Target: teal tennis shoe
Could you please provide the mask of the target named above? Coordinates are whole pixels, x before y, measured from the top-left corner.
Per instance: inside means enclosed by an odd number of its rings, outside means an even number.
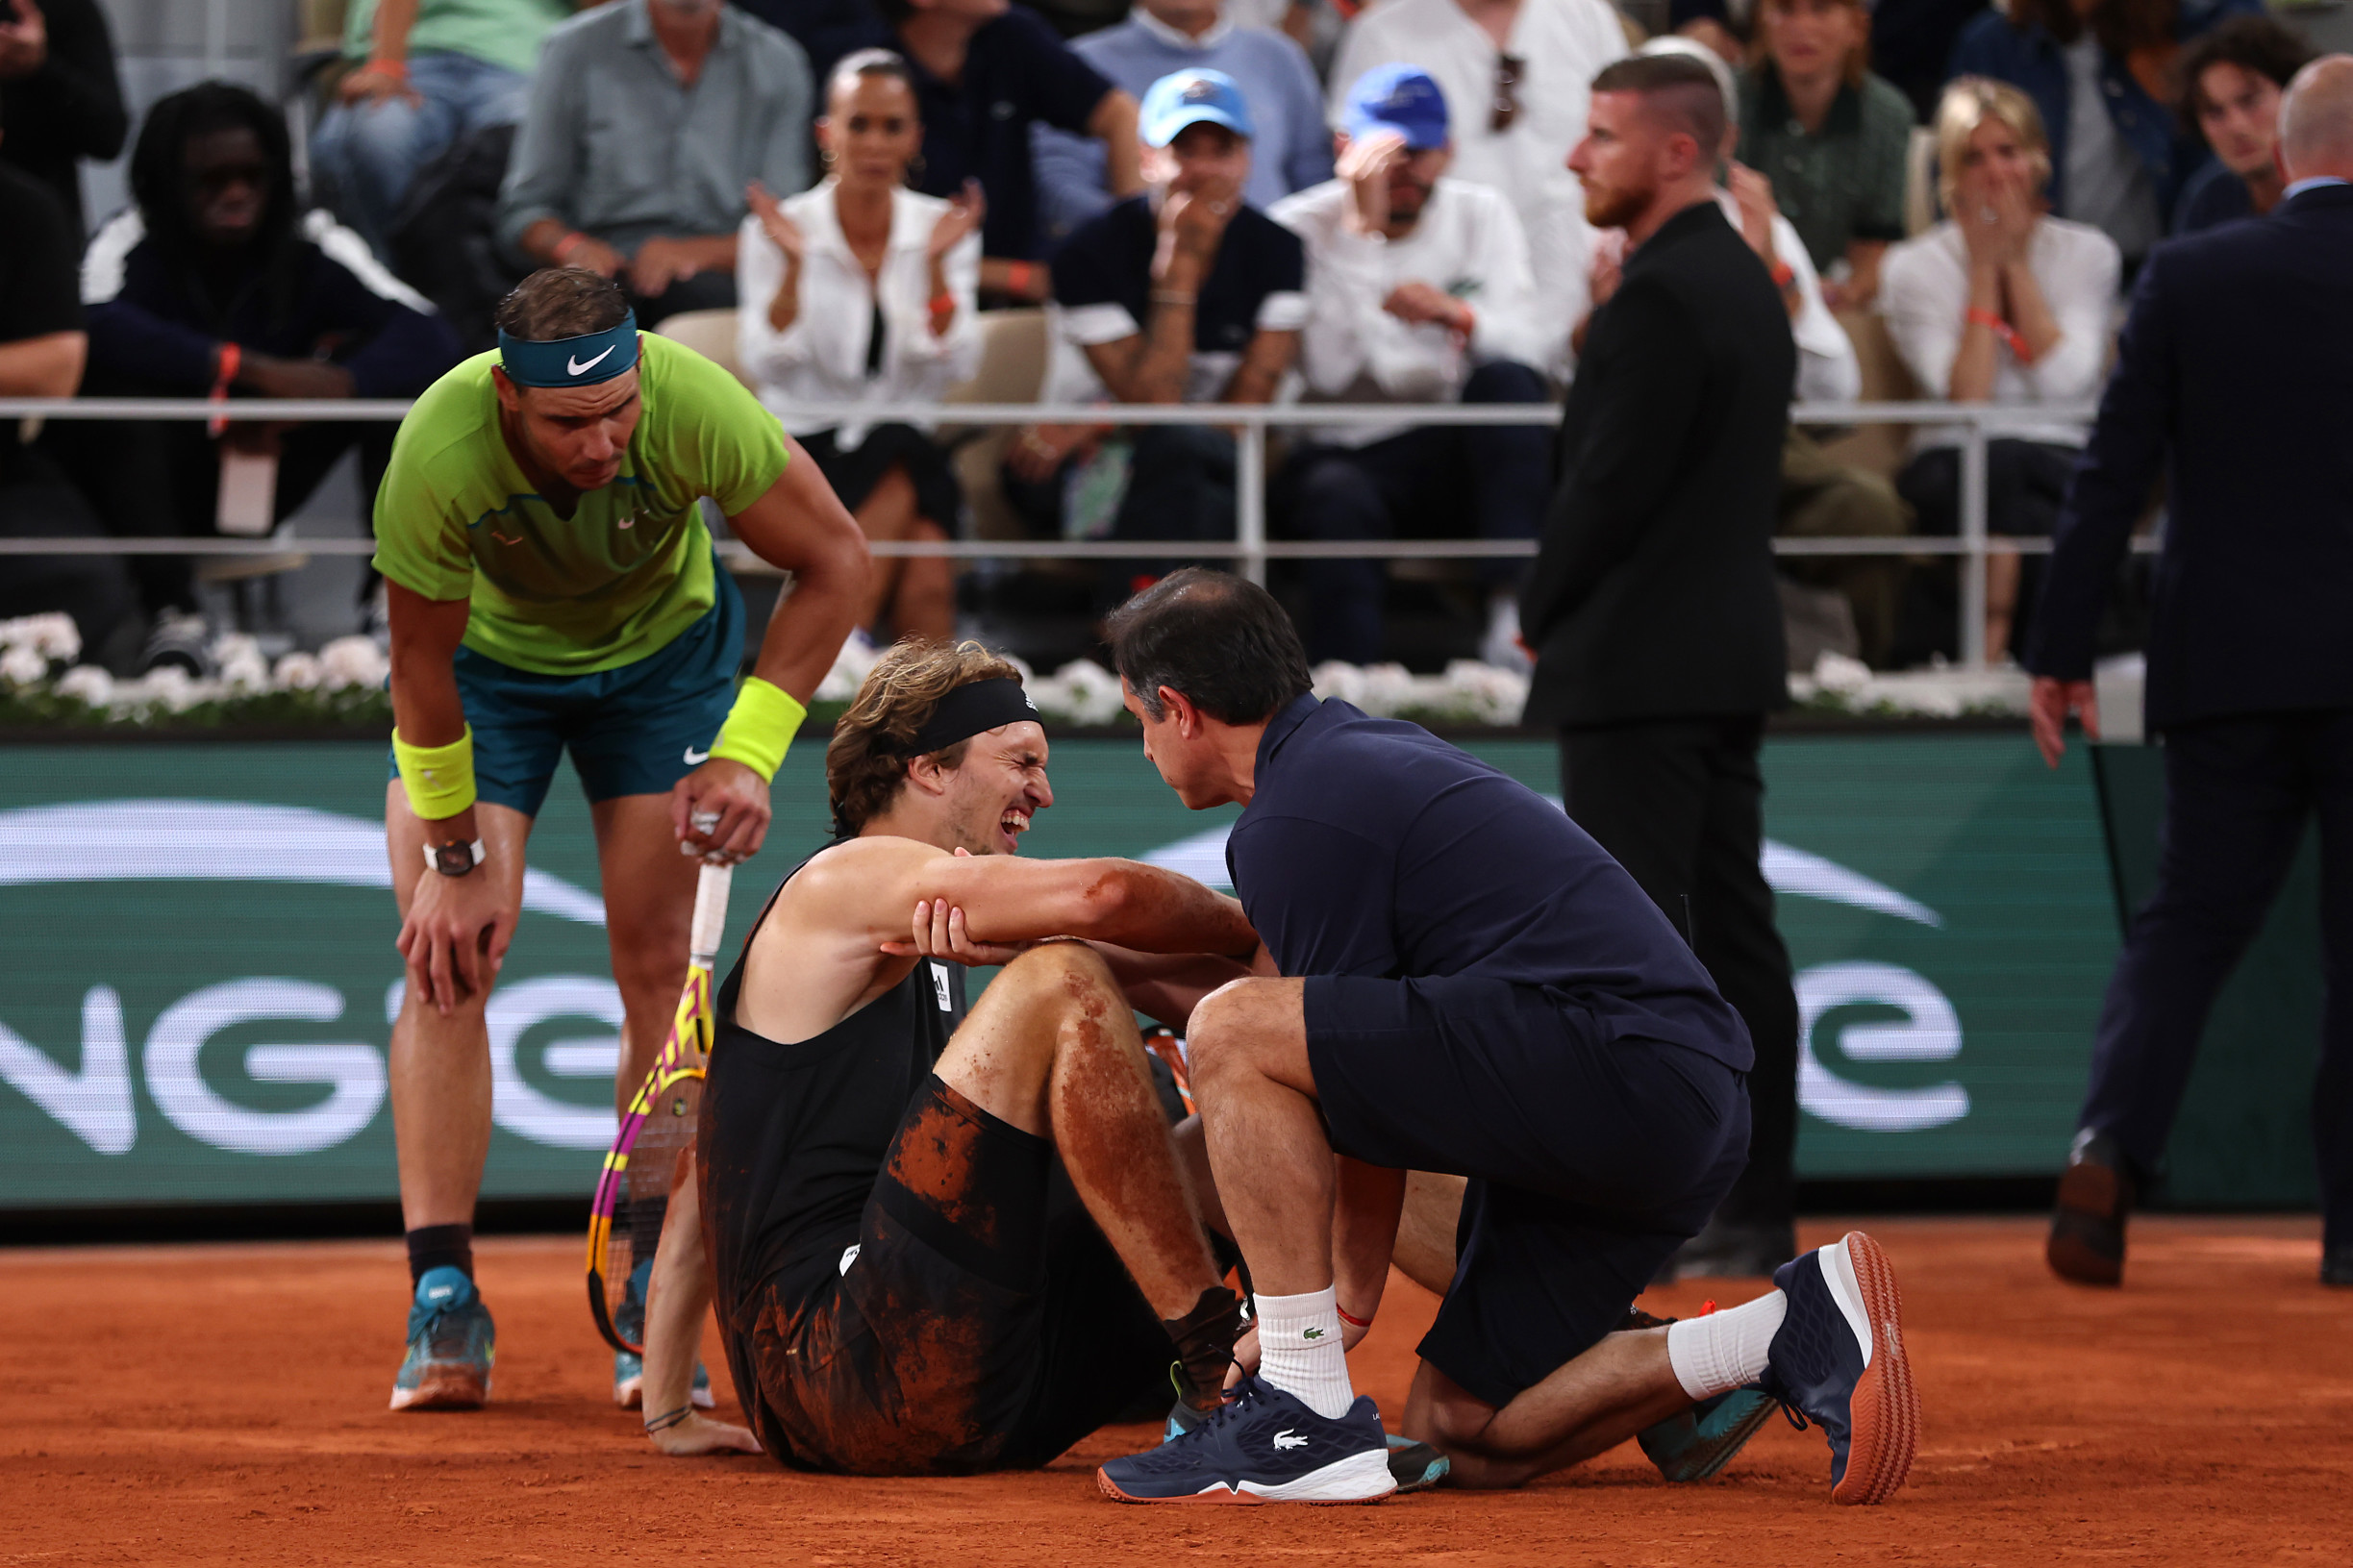
[[[477,1409],[488,1401],[495,1352],[495,1326],[472,1281],[460,1269],[444,1266],[428,1270],[416,1283],[409,1317],[407,1352],[396,1378],[389,1404],[391,1409]]]

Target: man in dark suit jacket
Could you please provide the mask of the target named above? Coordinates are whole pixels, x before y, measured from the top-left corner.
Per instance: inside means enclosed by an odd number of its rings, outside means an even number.
[[[1683,1272],[1765,1274],[1793,1254],[1791,1155],[1795,1122],[1796,1012],[1788,959],[1760,866],[1763,786],[1757,761],[1765,712],[1786,704],[1786,653],[1771,552],[1794,351],[1786,307],[1766,267],[1723,216],[1714,195],[1714,168],[1725,123],[1724,100],[1706,65],[1684,56],[1621,60],[1595,78],[1588,136],[1571,155],[1594,226],[1624,229],[1629,250],[1616,288],[1591,317],[1556,449],[1557,487],[1522,602],[1523,636],[1538,656],[1526,722],[1561,725],[1564,795],[1570,814],[1624,866],[1686,936],[1750,1031],[1756,1053],[1750,1166],[1708,1228],[1680,1256]]]
[[[2157,889],[2131,924],[2098,1025],[2090,1090],[2059,1198],[2046,1257],[2060,1275],[2090,1284],[2119,1282],[2126,1214],[2162,1156],[2212,1003],[2282,884],[2310,815],[2320,813],[2328,1004],[2313,1113],[2325,1219],[2323,1280],[2353,1285],[2353,57],[2337,54],[2305,67],[2282,106],[2280,160],[2290,186],[2273,213],[2162,245],[2141,271],[2095,432],[2078,462],[2027,651],[2037,742],[2055,765],[2071,710],[2098,736],[2090,672],[2095,624],[2132,527],[2161,471],[2169,472],[2169,508],[2147,656],[2146,727],[2164,737],[2166,795]]]

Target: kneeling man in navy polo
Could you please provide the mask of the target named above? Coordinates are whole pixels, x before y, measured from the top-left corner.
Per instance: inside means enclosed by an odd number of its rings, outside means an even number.
[[[1418,727],[1316,698],[1296,631],[1265,590],[1224,574],[1189,567],[1139,593],[1111,617],[1111,643],[1150,759],[1189,809],[1243,804],[1226,852],[1234,885],[1283,978],[1238,980],[1203,1001],[1189,1019],[1190,1067],[1217,1187],[1255,1287],[1257,1364],[1216,1412],[1154,1450],[1103,1465],[1099,1484],[1118,1501],[1373,1501],[1394,1488],[1378,1409],[1353,1390],[1345,1358],[1379,1306],[1410,1170],[1466,1177],[1452,1285],[1420,1350],[1402,1433],[1444,1452],[1455,1485],[1511,1487],[1640,1435],[1669,1474],[1709,1474],[1782,1403],[1824,1430],[1838,1503],[1883,1502],[1907,1476],[1918,1425],[1892,1273],[1879,1246],[1860,1232],[1795,1258],[1758,1301],[1666,1327],[1627,1327],[1632,1301],[1729,1189],[1748,1155],[1750,1039],[1688,944],[1630,877],[1553,803]]]

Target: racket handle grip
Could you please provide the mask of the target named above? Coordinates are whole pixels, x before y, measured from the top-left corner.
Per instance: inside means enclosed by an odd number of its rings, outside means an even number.
[[[699,870],[690,932],[690,961],[707,970],[713,967],[725,925],[733,873],[733,866],[716,866],[706,863]]]

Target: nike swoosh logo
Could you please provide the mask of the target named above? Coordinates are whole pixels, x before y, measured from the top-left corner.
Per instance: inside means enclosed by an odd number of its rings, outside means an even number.
[[[609,345],[607,349],[584,363],[575,357],[567,357],[567,372],[574,376],[578,376],[592,368],[613,352],[615,345]]]
[[[710,755],[708,751],[698,752],[689,746],[684,753],[684,760],[690,765],[698,765],[707,760]]]

